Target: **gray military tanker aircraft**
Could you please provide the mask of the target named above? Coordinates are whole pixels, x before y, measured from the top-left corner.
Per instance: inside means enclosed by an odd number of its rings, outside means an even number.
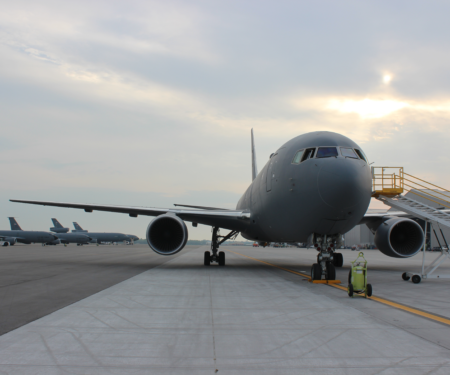
[[[22,200],[10,200],[23,203],[83,209],[87,212],[102,211],[125,213],[132,217],[140,215],[157,216],[147,227],[146,236],[149,245],[157,254],[172,255],[183,249],[188,238],[188,232],[185,221],[212,226],[212,254],[207,250],[204,255],[204,264],[209,266],[212,261],[225,266],[225,254],[218,251],[219,245],[240,233],[245,238],[264,245],[270,242],[305,242],[315,247],[318,252],[317,261],[311,267],[311,279],[335,280],[335,266],[341,267],[343,262],[342,254],[335,251],[342,245],[342,235],[358,224],[366,224],[375,234],[375,245],[387,256],[399,258],[411,257],[420,251],[424,240],[422,227],[402,212],[390,212],[386,214],[366,214],[372,191],[372,179],[369,165],[361,147],[347,137],[333,132],[321,131],[308,133],[291,139],[272,154],[261,172],[257,171],[252,130],[252,182],[233,210],[208,207],[180,205],[171,209],[111,205]],[[225,236],[218,235],[220,227],[231,231]]]
[[[54,245],[63,244],[66,246],[71,243],[75,243],[78,245],[87,244],[93,239],[88,236],[80,234],[70,233],[65,233],[63,228],[56,219],[51,219],[56,221],[61,227],[63,229],[58,232],[59,228],[50,228],[50,231],[57,233],[57,238],[47,242],[43,241],[42,244],[43,246],[50,245]],[[12,230],[22,231],[22,229],[14,217],[9,217],[11,229]]]
[[[0,239],[3,243],[3,246],[13,245],[18,242],[26,244],[37,243],[44,243],[42,244],[51,243],[59,243],[58,237],[52,233],[47,232],[43,231],[23,231],[16,221],[14,217],[9,217],[10,222],[12,230],[0,230]]]
[[[89,235],[92,239],[91,242],[99,244],[107,242],[117,243],[118,242],[128,242],[132,239],[128,235],[120,233],[108,232],[88,232],[88,230],[84,230],[77,222],[73,222],[75,230],[72,230],[73,233],[89,233]]]
[[[55,226],[50,228],[50,231],[57,233],[58,239],[59,237],[60,242],[66,246],[71,243],[75,243],[80,246],[90,243],[92,239],[89,235],[80,233],[68,233],[69,228],[64,228],[59,222],[56,218],[52,218],[53,225]]]

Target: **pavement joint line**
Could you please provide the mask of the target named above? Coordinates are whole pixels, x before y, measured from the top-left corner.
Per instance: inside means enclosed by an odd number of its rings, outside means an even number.
[[[446,318],[433,314],[410,307],[405,305],[394,302],[373,295],[366,298],[395,308],[401,310],[435,321],[450,326],[450,319]],[[302,273],[283,267],[264,261],[230,250],[227,251],[270,266],[292,273],[298,275],[305,277],[310,278],[310,276],[306,274]],[[342,290],[347,292],[347,288],[341,285],[326,283],[328,284],[322,284]]]

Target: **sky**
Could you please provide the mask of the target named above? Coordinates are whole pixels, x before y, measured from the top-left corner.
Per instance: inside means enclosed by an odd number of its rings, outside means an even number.
[[[10,198],[165,207],[173,207],[174,203],[233,208],[251,181],[250,129],[254,128],[258,166],[263,167],[272,153],[291,138],[311,131],[326,130],[344,134],[358,143],[375,166],[403,166],[408,173],[448,188],[450,97],[450,39],[448,31],[449,2],[445,1],[214,1],[25,1],[3,2],[0,14],[0,163],[2,170],[0,185],[0,228],[9,229],[8,216],[15,216],[24,229],[49,230],[51,217],[57,217],[65,227],[76,221],[90,231],[118,231],[143,237],[150,218],[111,213],[86,213],[80,210],[31,206],[8,202]],[[210,228],[200,225],[196,228],[189,226],[189,239],[210,239]],[[378,201],[370,207],[384,207]]]

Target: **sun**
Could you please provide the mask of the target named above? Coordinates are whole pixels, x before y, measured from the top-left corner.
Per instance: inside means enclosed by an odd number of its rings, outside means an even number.
[[[393,77],[389,74],[385,74],[383,77],[383,81],[385,84],[389,84],[391,82],[392,78]]]

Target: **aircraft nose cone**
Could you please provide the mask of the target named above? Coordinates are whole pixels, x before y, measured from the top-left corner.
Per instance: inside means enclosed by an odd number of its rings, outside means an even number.
[[[368,205],[371,195],[371,176],[367,164],[360,160],[337,158],[331,158],[322,166],[318,176],[318,187],[321,198],[325,203],[334,208],[341,209],[349,209],[361,205]]]

